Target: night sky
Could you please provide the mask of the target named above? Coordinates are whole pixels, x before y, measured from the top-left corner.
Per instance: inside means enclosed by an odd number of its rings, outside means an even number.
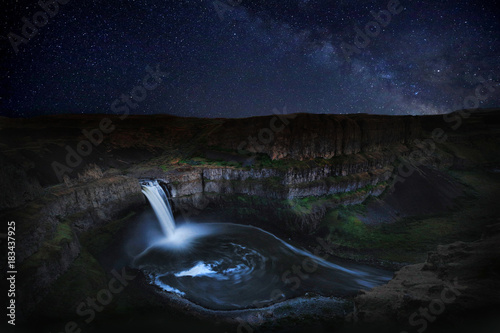
[[[5,116],[28,116],[67,113],[112,113],[111,104],[123,94],[129,96],[132,89],[144,81],[147,66],[165,72],[156,88],[150,90],[131,113],[142,114],[168,114],[205,117],[241,117],[271,114],[273,109],[295,112],[328,113],[426,114],[446,113],[461,108],[465,97],[472,95],[482,79],[493,85],[500,81],[500,14],[494,7],[500,5],[499,1],[439,1],[401,0],[388,24],[386,16],[378,17],[386,26],[366,28],[367,23],[376,20],[370,12],[387,11],[390,1],[274,0],[174,0],[109,0],[105,1],[65,0],[33,37],[17,43],[17,54],[11,43],[14,35],[22,38],[23,16],[33,23],[33,15],[42,9],[36,0],[26,1],[4,0],[2,13],[0,111]],[[479,107],[500,107],[500,87],[492,86]],[[359,38],[357,50],[353,51],[357,29],[362,30],[366,38]],[[39,22],[43,23],[44,15],[38,15]]]

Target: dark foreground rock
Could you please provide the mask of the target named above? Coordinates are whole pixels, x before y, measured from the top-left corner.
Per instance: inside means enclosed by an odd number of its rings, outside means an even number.
[[[364,292],[355,298],[355,311],[348,316],[348,320],[362,327],[386,326],[388,323],[411,332],[417,331],[422,332],[428,328],[445,326],[459,328],[464,321],[468,322],[477,315],[484,315],[500,309],[500,223],[490,227],[481,240],[469,243],[458,242],[438,247],[437,251],[429,253],[426,263],[407,266],[400,270],[388,284],[375,288],[368,292]]]
[[[18,312],[20,316],[28,315],[33,309],[36,304],[46,296],[54,282],[70,267],[81,252],[80,235],[84,232],[105,225],[130,213],[134,208],[141,207],[145,204],[145,199],[141,192],[140,185],[136,179],[123,176],[113,176],[68,186],[63,184],[46,189],[40,198],[25,205],[21,208],[0,213],[0,217],[5,221],[16,221],[16,263],[20,273],[17,281],[18,287],[17,297],[18,301]]]

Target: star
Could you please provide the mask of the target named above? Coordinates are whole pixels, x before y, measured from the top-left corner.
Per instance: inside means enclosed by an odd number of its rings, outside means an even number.
[[[390,13],[387,2],[311,0],[269,1],[243,1],[235,7],[222,0],[217,10],[211,1],[110,0],[105,2],[91,1],[63,4],[45,26],[34,27],[33,16],[41,8],[8,1],[1,41],[6,51],[2,63],[4,73],[0,87],[0,111],[6,116],[19,116],[68,113],[109,113],[114,100],[127,93],[143,79],[146,66],[159,66],[170,74],[133,112],[140,114],[166,113],[184,116],[211,117],[243,117],[271,114],[273,109],[287,106],[288,112],[335,113],[422,114],[453,111],[456,100],[462,100],[476,89],[477,82],[470,78],[495,76],[491,79],[499,82],[500,64],[499,22],[497,12],[486,2],[458,0],[453,2],[401,1],[401,13]],[[36,34],[17,45],[20,52],[15,52],[8,37],[11,32],[20,36],[29,29],[28,25],[38,29]],[[498,106],[500,88],[481,103],[482,108]]]

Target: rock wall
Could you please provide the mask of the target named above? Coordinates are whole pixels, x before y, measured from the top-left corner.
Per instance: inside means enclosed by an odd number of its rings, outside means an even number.
[[[212,180],[209,178],[204,178],[204,192],[224,194],[238,194],[253,195],[278,199],[290,199],[314,196],[322,196],[341,193],[351,192],[370,185],[374,185],[388,180],[391,175],[392,168],[387,168],[367,172],[354,174],[344,177],[328,177],[322,178],[309,182],[296,182],[284,183],[281,177],[277,176],[261,178],[253,178],[250,180],[242,180],[226,179]]]
[[[143,196],[137,179],[121,176],[115,176],[95,181],[88,184],[71,187],[63,185],[48,189],[46,194],[37,200],[18,210],[9,212],[4,215],[12,220],[16,220],[20,232],[18,244],[17,261],[21,263],[39,249],[42,243],[51,237],[60,223],[70,220],[72,228],[77,232],[82,232],[110,221],[136,207],[145,204],[145,200]]]
[[[368,156],[357,155],[353,158],[333,160],[323,166],[296,168],[263,168],[205,167],[184,167],[165,172],[143,170],[133,176],[140,178],[159,178],[169,190],[172,197],[174,211],[186,220],[198,215],[206,209],[218,212],[220,219],[225,213],[230,221],[236,220],[245,223],[247,219],[259,224],[257,220],[270,221],[275,229],[287,232],[299,231],[308,233],[317,229],[323,217],[329,209],[342,205],[360,204],[370,195],[379,196],[385,189],[392,174],[395,155],[392,151]],[[314,197],[319,202],[304,210],[300,207],[300,198]],[[248,212],[255,212],[253,219]]]
[[[397,144],[407,144],[422,136],[420,118],[405,116],[297,114],[289,115],[256,117],[244,119],[203,119],[162,116],[147,117],[131,116],[124,120],[111,115],[106,115],[117,128],[77,166],[71,168],[70,175],[73,179],[91,163],[97,163],[104,171],[110,168],[125,169],[166,153],[197,151],[209,149],[219,149],[267,154],[272,160],[291,159],[303,161],[317,158],[328,159],[339,156],[350,156],[362,152],[371,152]],[[98,129],[103,115],[68,115],[20,119],[0,118],[0,165],[5,172],[0,177],[0,184],[7,190],[0,195],[0,211],[21,206],[39,196],[41,189],[60,182],[52,167],[52,162],[65,163],[69,147],[75,149],[79,142],[88,139],[82,132]]]
[[[417,117],[358,115],[332,115],[298,114],[299,115],[260,117],[245,119],[228,119],[215,131],[208,138],[208,145],[235,150],[245,150],[255,153],[263,153],[268,155],[273,159],[280,159],[289,158],[299,160],[318,158],[328,159],[335,156],[350,155],[365,151],[372,151],[389,145],[410,143],[415,139],[421,137],[422,133],[419,119]]]
[[[396,157],[395,153],[391,151],[365,156],[357,155],[347,159],[341,158],[320,166],[280,168],[243,168],[221,167],[199,167],[179,168],[168,172],[148,171],[133,174],[138,178],[156,178],[161,179],[166,183],[174,199],[201,193],[244,194],[281,199],[290,199],[311,196],[319,196],[352,191],[368,185],[375,185],[388,179],[391,175]]]
[[[80,253],[79,235],[83,232],[102,225],[125,215],[135,208],[145,204],[145,199],[141,192],[141,188],[137,179],[121,176],[115,176],[101,179],[85,184],[69,187],[62,185],[47,189],[45,195],[17,210],[7,212],[3,218],[16,221],[16,260],[23,277],[19,280],[19,296],[21,307],[21,313],[29,313],[33,308],[47,293],[51,284],[67,270]]]
[[[362,203],[369,195],[379,196],[385,188],[385,183],[391,174],[398,154],[405,154],[414,140],[423,137],[421,118],[360,115],[322,115],[300,114],[296,115],[260,117],[245,119],[196,119],[165,116],[147,117],[131,116],[122,122],[110,116],[119,126],[86,161],[98,164],[106,171],[103,179],[71,187],[57,185],[50,165],[52,161],[64,161],[66,144],[74,148],[78,141],[84,139],[80,130],[97,128],[102,116],[77,117],[46,117],[26,120],[0,119],[1,167],[0,183],[3,191],[0,195],[0,214],[4,220],[14,220],[19,223],[18,263],[25,266],[28,273],[23,295],[27,309],[42,298],[50,286],[71,264],[80,253],[79,234],[117,218],[135,207],[146,204],[138,182],[139,178],[162,178],[172,192],[175,209],[199,213],[209,205],[222,209],[241,206],[253,216],[262,215],[277,222],[288,221],[281,228],[291,227],[301,231],[314,230],[330,205]],[[167,172],[158,165],[151,166],[155,159],[170,154],[178,157],[180,152],[203,151],[208,149],[222,151],[227,150],[266,154],[273,160],[307,161],[300,167],[239,168],[206,166],[194,167],[183,166]],[[296,209],[285,202],[307,197],[323,197],[338,194],[351,194],[328,199],[326,204],[319,203]],[[367,321],[382,309],[374,309],[360,297],[354,317],[360,321]],[[384,306],[400,306],[402,284],[395,282],[391,285],[399,290]],[[436,265],[411,268],[425,275]],[[430,258],[428,262],[434,264],[445,258],[437,255],[438,260]],[[111,176],[119,172],[129,176]],[[69,226],[68,230],[60,230],[61,226]],[[427,124],[427,131],[435,126]],[[52,253],[49,248],[58,248]]]

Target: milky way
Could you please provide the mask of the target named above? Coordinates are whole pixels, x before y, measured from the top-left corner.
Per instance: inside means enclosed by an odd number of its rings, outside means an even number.
[[[380,1],[274,0],[199,0],[195,1],[129,0],[90,1],[62,0],[57,9],[53,5],[45,7],[49,14],[35,14],[43,9],[36,1],[4,1],[2,31],[0,35],[2,66],[0,111],[7,116],[25,116],[66,113],[112,113],[111,103],[124,94],[128,95],[145,78],[147,65],[168,72],[156,89],[149,91],[134,112],[138,114],[164,113],[187,116],[212,117],[241,117],[270,114],[273,110],[286,108],[287,112],[333,113],[430,114],[449,112],[463,107],[464,97],[472,95],[481,82],[487,82],[492,89],[480,103],[479,107],[498,107],[500,98],[500,24],[497,1],[434,1],[384,0]],[[35,18],[38,25],[36,33],[28,28],[31,38],[23,37],[23,25],[31,25]]]

